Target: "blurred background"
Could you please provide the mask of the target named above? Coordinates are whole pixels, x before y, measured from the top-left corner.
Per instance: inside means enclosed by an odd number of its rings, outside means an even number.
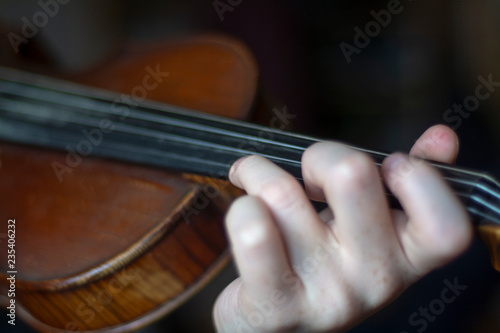
[[[492,0],[393,1],[243,0],[239,1],[187,0],[153,1],[81,0],[61,1],[59,12],[26,43],[20,43],[18,54],[8,37],[9,31],[21,35],[22,17],[32,18],[41,8],[39,2],[23,0],[0,0],[0,63],[5,64],[21,63],[52,68],[70,73],[84,72],[113,60],[125,48],[143,43],[161,42],[171,38],[210,33],[221,33],[237,38],[247,45],[254,54],[260,68],[260,92],[269,109],[286,107],[296,117],[291,123],[291,130],[313,136],[334,139],[365,147],[391,151],[407,151],[422,132],[432,124],[443,123],[456,128],[461,141],[460,165],[488,171],[499,177],[500,153],[500,102],[500,88],[471,111],[461,114],[450,111],[454,104],[463,104],[468,97],[475,96],[480,76],[500,83],[500,2]],[[468,252],[456,261],[424,278],[383,311],[362,323],[351,332],[500,332],[500,277],[491,267],[486,249],[477,241]],[[147,332],[212,332],[210,320],[211,304],[220,290],[235,277],[231,267],[207,289],[168,318],[142,331]],[[440,296],[446,280],[455,280],[468,288],[426,326],[411,324],[410,315]],[[378,25],[379,29],[369,30],[365,38],[355,40],[359,30],[364,31],[375,20],[374,13],[397,7],[386,26]],[[30,332],[26,326],[17,325],[14,332]]]

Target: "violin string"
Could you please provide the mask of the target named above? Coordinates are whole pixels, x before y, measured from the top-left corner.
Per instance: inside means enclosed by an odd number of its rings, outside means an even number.
[[[4,82],[23,85],[25,87],[31,86],[42,90],[42,96],[49,91],[53,91],[60,94],[71,95],[89,98],[89,89],[93,94],[93,99],[103,100],[109,105],[113,103],[117,98],[117,94],[97,89],[93,89],[75,84],[35,75],[31,73],[27,73],[2,67],[0,67],[0,72],[6,77],[14,77],[10,79],[3,78]],[[147,101],[157,107],[156,111],[163,110],[167,107],[171,113],[186,114],[190,117],[195,118],[213,120],[219,123],[226,123],[239,128],[243,127],[255,129],[259,131],[264,131],[271,132],[290,137],[306,140],[312,144],[318,140],[310,137],[263,127],[253,124],[215,116],[206,114],[199,114],[193,115],[189,110],[169,105]],[[353,146],[347,145],[351,148],[365,152],[372,156],[386,158],[389,154]],[[463,169],[458,169],[451,166],[430,162],[441,170],[446,169],[452,170],[461,174],[469,172]],[[287,146],[284,142],[269,141],[265,143]],[[251,139],[256,141],[263,140],[263,138],[255,136]],[[303,151],[305,147],[295,147]],[[114,114],[110,110],[108,114]],[[37,76],[36,80],[32,79]],[[19,77],[23,78],[20,81]],[[500,187],[497,182],[497,187]]]
[[[291,148],[303,152],[308,146],[303,147],[289,144],[283,142],[270,140],[257,136],[244,135],[235,131],[228,131],[218,128],[170,118],[164,115],[151,114],[145,111],[139,112],[129,109],[127,117],[143,120],[151,121],[189,129],[209,132],[223,136],[229,136],[242,139],[245,139],[267,144],[276,145],[282,148]],[[85,102],[90,102],[88,97],[81,103],[75,103],[74,99],[64,103],[61,102],[61,96],[51,96],[47,95],[47,88],[44,87],[42,92],[38,96],[38,100],[53,103],[55,99],[62,105],[73,108],[78,105],[81,109],[95,112],[99,112],[111,115],[116,115],[116,112],[112,112],[110,107],[111,101],[107,100],[107,104],[103,107],[97,104],[90,105],[86,107],[84,106]],[[231,125],[251,127],[257,129],[261,132],[266,132],[269,134],[278,134],[283,136],[294,137],[306,140],[311,144],[320,140],[309,137],[298,135],[291,133],[275,130],[255,125],[232,121]],[[388,154],[352,146],[349,147],[368,153],[373,157],[377,157],[386,158]],[[27,98],[26,89],[21,96],[21,93],[16,96]],[[222,120],[226,121],[231,121],[224,118],[216,119],[219,123]],[[59,90],[54,92],[60,93]],[[198,114],[196,117],[200,118]]]
[[[241,138],[269,143],[284,147],[297,149],[301,151],[306,149],[303,147],[292,146],[275,141],[271,141],[260,138],[261,137],[242,136],[235,132],[231,132],[230,135],[234,136],[238,136]],[[222,131],[218,132],[218,129],[211,128],[207,129],[207,126],[199,126],[197,127],[192,127],[189,129],[195,129],[208,131],[219,134],[223,136],[228,135],[228,131]],[[136,119],[152,120],[145,117],[144,113],[133,112],[137,114],[133,115]],[[109,114],[115,114],[106,110],[111,108],[108,107],[103,110],[95,107],[94,104],[94,108],[90,108],[90,110],[95,111],[107,112]],[[381,156],[385,158],[388,154],[379,153],[377,152],[369,151],[370,155],[374,155]],[[163,118],[163,123],[168,123],[174,126],[179,125],[179,123],[176,124],[174,120],[171,119],[167,122]],[[83,103],[76,103],[75,104],[73,100],[71,103],[66,103],[62,105],[69,106],[80,105]],[[55,100],[60,101],[62,98],[52,98],[48,101],[52,102]],[[311,142],[315,142],[315,140],[307,137]],[[154,118],[154,121],[161,122],[160,120]],[[456,178],[449,178],[449,180],[454,181]],[[46,92],[40,96],[47,96],[46,91]],[[48,102],[47,99],[40,99],[43,101]],[[261,131],[266,129],[259,128]],[[143,114],[143,117],[137,116]],[[287,133],[279,133],[282,134],[289,134]],[[23,96],[17,95],[20,97],[25,97]],[[378,162],[377,165],[381,165]],[[441,167],[440,165],[437,167]]]
[[[240,122],[220,117],[210,115],[198,114],[194,118],[213,120],[217,121],[219,123],[226,123],[234,127],[245,127],[249,129],[258,130],[260,134],[266,133],[272,136],[277,135],[303,140],[307,142],[303,147],[295,146],[276,140],[268,140],[259,136],[244,136],[234,131],[224,131],[217,128],[214,129],[203,125],[196,127],[191,127],[191,129],[202,130],[228,136],[239,137],[261,143],[275,145],[282,148],[285,147],[295,149],[302,152],[311,144],[319,140],[298,134],[297,134],[280,131],[276,129],[271,129],[252,124]],[[380,161],[389,155],[388,154],[352,146],[349,147],[369,154]],[[178,114],[186,113],[186,110],[170,106],[168,107],[176,110],[171,110],[171,112],[180,113]],[[109,105],[112,98],[105,99],[107,107],[104,111],[111,114]],[[44,90],[40,96],[46,96],[47,86],[34,86]],[[73,101],[67,105],[72,107],[76,104]],[[73,94],[78,95],[73,92],[64,91],[65,94]],[[62,92],[59,90],[53,90],[54,92],[58,93]],[[138,115],[144,115],[146,112],[142,112]],[[80,95],[89,99],[85,94]],[[173,124],[171,117],[168,121]],[[52,100],[60,100],[58,97]],[[192,113],[187,115],[193,117]],[[161,115],[164,119],[165,119],[165,115]],[[137,119],[141,119],[141,117],[136,117]],[[15,84],[19,82],[11,82]],[[157,105],[161,107],[165,105]]]
[[[19,89],[12,89],[9,94],[22,98],[51,103],[82,110],[106,114],[113,116],[119,116],[120,114],[112,111],[112,106],[121,107],[127,107],[127,115],[120,117],[122,119],[129,118],[154,122],[180,127],[192,130],[204,131],[210,133],[218,134],[224,136],[250,140],[262,143],[300,150],[301,152],[306,148],[282,142],[278,142],[261,137],[242,134],[235,131],[231,131],[198,123],[195,123],[191,120],[210,120],[219,122],[232,122],[231,125],[237,125],[240,127],[246,123],[228,120],[224,118],[209,119],[217,116],[206,116],[189,114],[191,122],[165,116],[167,115],[150,112],[159,110],[145,108],[140,105],[131,107],[124,103],[117,103],[111,100],[106,100],[92,99],[87,96],[72,96],[67,92],[53,91],[50,95],[45,87],[26,86],[22,86],[23,90]],[[290,135],[285,132],[261,127],[257,129],[276,135]],[[318,141],[308,137],[302,136],[299,138],[308,140],[312,143]],[[168,110],[169,113],[177,113],[181,108],[171,107],[177,110]],[[244,126],[255,129],[258,126]],[[20,85],[22,83],[12,82],[9,83]],[[136,108],[142,111],[133,110]]]
[[[132,117],[136,119],[151,121],[176,126],[180,126],[194,130],[201,130],[221,135],[222,136],[230,136],[249,140],[267,144],[276,145],[281,148],[291,148],[303,152],[308,146],[302,147],[285,143],[278,141],[268,140],[258,136],[243,135],[234,131],[227,131],[216,128],[203,125],[194,124],[170,118],[166,116],[152,118],[151,115],[146,112],[138,112],[133,110],[129,110],[130,114],[126,117]],[[38,100],[53,103],[54,99],[60,104],[72,108],[76,106],[85,110],[103,113],[113,115],[117,114],[111,111],[110,112],[109,101],[105,108],[99,105],[95,105],[83,106],[88,100],[83,103],[77,103],[73,100],[61,104],[61,98],[59,97],[49,96],[45,91],[40,94],[38,94]],[[387,154],[351,146],[352,148],[367,152],[373,157],[379,157],[383,159],[389,155]],[[270,134],[276,134],[276,131],[266,128],[258,128],[260,132],[266,131]],[[308,140],[310,144],[318,141],[317,139],[309,138],[311,137],[300,136],[300,138]],[[26,98],[30,95],[23,91],[22,96],[21,93],[17,94],[18,97]],[[290,136],[290,133],[284,132],[279,132],[279,135],[284,136],[282,135]],[[241,122],[236,124],[241,127]],[[32,95],[31,98],[36,99]]]
[[[252,140],[257,141],[274,144],[284,147],[297,149],[304,152],[305,148],[303,147],[292,146],[279,142],[275,141],[263,140],[262,138],[258,137],[243,136],[243,138]],[[228,134],[227,130],[224,132],[217,129],[207,129],[206,125],[202,127],[192,127],[189,129],[195,129],[209,131],[219,134],[223,136]],[[369,151],[370,155],[382,156],[384,158],[389,154],[385,154],[372,151]],[[95,111],[106,112],[109,114],[113,114],[112,112],[106,111],[110,109],[108,104],[108,108],[104,110],[97,108],[89,110]],[[151,120],[146,117],[144,113],[142,113],[142,118],[134,114],[133,116],[137,119]],[[165,119],[163,119],[163,123],[167,123],[175,126],[180,124],[179,123],[175,124],[171,119],[168,119],[168,122],[165,122]],[[66,103],[62,105],[68,106],[72,106],[82,104],[80,103],[76,103],[75,104],[73,100],[72,103]],[[49,100],[52,102],[55,100],[60,101],[60,98],[53,98]],[[230,135],[234,136],[238,135],[238,133],[231,132]],[[312,142],[318,141],[310,138],[306,138]],[[48,102],[46,99],[40,99],[43,101]],[[46,92],[45,94],[40,95],[43,96],[47,96]],[[261,131],[266,129],[259,128]],[[157,118],[153,121],[159,121]],[[17,95],[20,97],[25,97],[23,96]],[[285,134],[284,132],[279,134]],[[453,178],[449,179],[453,181]],[[381,163],[376,163],[379,165]],[[242,138],[242,136],[239,137]]]
[[[205,142],[196,141],[189,138],[181,137],[170,135],[168,139],[173,139],[178,142],[203,146],[210,148],[221,149],[227,149],[227,147],[222,146],[214,144],[208,144]],[[83,120],[79,120],[72,117],[72,122],[91,126],[95,126],[98,124],[91,124]],[[158,137],[156,138],[162,138],[164,139],[167,135],[163,132],[154,132]],[[249,154],[253,152],[246,150],[236,150],[243,154]],[[306,149],[303,147],[299,147],[295,146],[292,148],[300,150],[302,152]],[[132,128],[128,130],[120,130],[123,132],[128,132],[132,134],[133,133]],[[266,155],[265,153],[261,155],[268,158],[274,158],[275,156]],[[244,138],[253,140],[255,138],[248,135]],[[381,162],[376,161],[376,166],[381,166]],[[72,104],[66,103],[62,105],[68,106],[72,106]],[[280,146],[280,143],[273,141],[272,143]],[[145,135],[155,136],[150,133],[145,133]],[[164,120],[163,118],[163,123],[171,123]],[[73,103],[75,104],[81,106],[81,103]],[[98,111],[102,111],[103,110],[97,107]],[[46,98],[41,101],[47,102]],[[159,122],[158,118],[153,121]],[[286,145],[287,148],[290,148],[290,145]],[[141,118],[151,120],[146,117]],[[221,133],[220,135],[224,135],[227,133]],[[215,130],[211,130],[212,132],[216,132]],[[384,157],[388,155],[383,154]],[[55,99],[59,101],[61,99]],[[300,163],[296,161],[292,162]],[[291,160],[286,160],[289,162]],[[449,179],[452,181],[454,179]],[[40,109],[37,110],[40,112]],[[313,141],[313,139],[310,140]]]
[[[178,137],[174,138],[180,142],[192,144],[200,144],[200,141],[191,141],[184,137]],[[302,151],[306,149],[302,147],[293,146],[275,141],[271,141],[272,144],[281,145],[291,148],[297,149]],[[485,190],[494,195],[499,196],[499,194],[493,190],[488,187],[485,187],[479,184],[480,189]],[[135,128],[125,127],[125,129],[121,129],[122,132],[129,133],[133,133],[138,134]],[[219,133],[217,128],[213,129],[209,129],[214,133],[217,133],[223,136],[228,135],[228,131],[221,130]],[[221,148],[221,145],[207,145],[203,142],[201,142],[201,145],[205,145],[209,148],[213,148],[217,149]],[[249,154],[253,153],[252,151],[244,150],[235,150],[239,153],[245,154]],[[251,137],[247,135],[245,138],[248,139],[262,140],[262,138],[256,137]],[[292,160],[285,159],[286,162],[291,163],[297,163],[300,167],[300,162]],[[495,207],[490,204],[486,203],[484,201],[479,203],[483,206]],[[388,155],[387,154],[375,152],[375,155],[384,157]],[[140,119],[142,118],[138,116],[141,114],[134,111],[134,117]],[[207,130],[207,126],[205,126],[195,128],[195,129],[202,130]],[[302,139],[306,139],[315,142],[315,139],[299,136]],[[142,120],[146,120],[150,121],[153,119],[147,117],[143,117]],[[450,178],[447,180],[456,181],[461,181],[460,179]],[[470,183],[470,181],[468,185],[473,185],[477,187],[479,183]],[[79,124],[84,125],[90,125],[84,121],[83,121]],[[269,156],[263,155],[269,158],[273,159],[277,158],[274,156]],[[280,135],[289,134],[285,132],[279,132]],[[72,104],[68,105],[67,103],[63,106],[73,106]],[[260,128],[259,126],[258,130],[265,130],[265,128]],[[158,135],[164,135],[164,133],[155,133]],[[222,146],[223,150],[228,148],[226,146]],[[456,172],[462,170],[452,169]],[[51,99],[50,102],[53,103],[54,99]],[[268,139],[265,143],[270,143]],[[25,96],[18,95],[18,97],[23,97]],[[60,100],[60,98],[56,98],[55,100]],[[380,166],[380,163],[375,163],[379,166]],[[108,112],[109,115],[114,113]],[[48,102],[47,101],[42,99],[42,101]],[[158,119],[153,120],[158,122]],[[468,195],[469,199],[472,197]],[[174,125],[180,125],[178,123]],[[169,123],[172,125],[172,122]],[[238,133],[235,134],[239,135]]]
[[[144,112],[140,113],[136,111],[132,110],[132,114],[127,115],[127,117],[132,117],[136,119],[151,121],[159,123],[168,124],[172,126],[180,126],[194,130],[201,130],[213,133],[218,134],[224,137],[230,136],[255,141],[259,141],[262,143],[277,145],[279,147],[283,147],[295,149],[302,153],[307,147],[299,147],[276,141],[267,140],[256,136],[242,135],[234,131],[226,131],[204,125],[190,124],[184,121],[178,121],[164,116],[160,118],[157,114],[152,116]],[[90,105],[84,106],[87,101],[76,103],[73,100],[62,103],[60,97],[56,96],[50,96],[46,94],[36,94],[40,97],[46,97],[37,99],[46,102],[55,103],[52,101],[57,100],[59,104],[69,107],[75,107],[90,111],[99,112],[107,114],[115,115],[117,114],[110,111],[109,103],[105,108],[101,105]],[[368,153],[373,157],[380,157],[384,158],[389,155],[387,154],[371,151]],[[19,93],[17,96],[26,98],[28,96],[29,98],[36,99],[32,92],[30,93],[23,92],[22,97]],[[195,144],[192,140],[185,139],[177,137],[176,139],[180,142]],[[447,177],[449,181],[460,181],[452,177]],[[379,167],[381,163],[380,158],[375,162]],[[306,138],[315,143],[317,140],[311,138]],[[213,146],[210,148],[221,148],[217,146]],[[260,132],[267,129],[264,129],[260,128]],[[201,145],[205,145],[207,144],[202,142]],[[288,133],[279,133],[283,135]],[[268,157],[270,155],[262,155]],[[440,164],[437,168],[441,168]]]
[[[255,153],[249,150],[239,149],[215,143],[209,143],[198,140],[166,133],[154,130],[131,126],[124,124],[114,124],[115,127],[113,131],[163,140],[168,140],[176,142],[195,146],[204,147],[209,149],[229,151],[235,153],[243,155],[249,155]],[[26,115],[35,118],[50,120],[59,119],[57,116],[44,118],[43,115],[47,115],[47,112],[40,112],[44,110],[39,107],[37,108],[38,114],[33,114],[32,110],[29,110],[17,108],[4,101],[2,106],[2,110],[8,112]],[[90,117],[75,116],[73,115],[70,119],[64,120],[68,123],[79,125],[94,127],[99,127],[99,122]],[[298,161],[265,154],[261,154],[261,156],[271,159],[292,164],[300,164]],[[50,113],[55,113],[52,109]]]

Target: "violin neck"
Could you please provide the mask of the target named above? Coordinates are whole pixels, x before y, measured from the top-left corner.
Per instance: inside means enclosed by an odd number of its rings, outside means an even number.
[[[195,112],[174,106],[148,101],[135,104],[129,99],[125,100],[117,94],[0,67],[0,139],[25,144],[36,145],[67,151],[69,162],[92,155],[151,165],[218,178],[227,178],[230,167],[238,158],[253,154],[264,156],[289,172],[301,182],[301,157],[304,151],[319,139],[286,132],[280,130]],[[457,195],[464,203],[472,218],[478,223],[500,223],[500,185],[496,180],[485,174],[441,163],[429,162],[439,170]],[[351,146],[352,148],[369,154],[378,166],[389,154]],[[53,165],[56,177],[62,182],[65,170],[72,169],[76,165]]]

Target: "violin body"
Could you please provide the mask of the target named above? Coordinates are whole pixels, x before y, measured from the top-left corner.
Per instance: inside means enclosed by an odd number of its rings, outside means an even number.
[[[137,329],[172,311],[205,285],[223,268],[229,257],[223,223],[223,214],[234,197],[241,194],[226,181],[184,174],[147,166],[98,158],[79,153],[107,139],[104,131],[82,135],[81,146],[64,152],[8,143],[0,143],[0,186],[2,193],[0,216],[3,225],[12,220],[15,225],[15,263],[9,268],[5,260],[0,262],[1,298],[5,307],[15,300],[15,313],[37,330],[48,332],[79,331],[97,332],[106,331],[119,332]],[[75,77],[64,78],[122,93],[121,97],[139,103],[145,99],[158,101],[234,118],[245,118],[252,105],[256,90],[257,74],[255,63],[247,50],[234,40],[212,36],[172,42],[158,47],[146,47],[138,53],[131,52],[101,69]],[[9,298],[9,270],[15,278],[15,298]],[[0,244],[3,253],[7,253],[9,243],[5,237]]]

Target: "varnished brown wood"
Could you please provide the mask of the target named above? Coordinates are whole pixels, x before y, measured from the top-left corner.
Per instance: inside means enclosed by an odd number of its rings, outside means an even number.
[[[17,264],[16,303],[19,315],[36,329],[47,332],[80,331],[100,332],[105,331],[121,332],[136,329],[170,312],[207,283],[229,259],[223,225],[223,214],[237,191],[226,182],[173,173],[168,171],[126,163],[86,157],[59,181],[53,170],[53,162],[65,163],[67,153],[0,143],[0,188],[5,196],[0,203],[0,220],[16,218],[16,260]],[[139,54],[130,51],[124,58],[95,72],[72,78],[76,81],[132,95],[135,88],[143,86],[148,67],[170,73],[153,89],[147,90],[147,98],[221,115],[243,118],[250,110],[257,83],[255,62],[244,47],[230,39],[212,36],[176,41]],[[2,301],[6,301],[6,261],[0,263],[0,282]],[[1,242],[1,247],[5,254],[7,242]]]
[[[135,87],[144,85],[143,80],[148,73],[147,68],[157,69],[169,75],[156,88],[147,91],[147,99],[163,102],[213,114],[240,119],[246,118],[254,100],[257,87],[257,67],[253,58],[245,47],[236,41],[218,36],[207,36],[188,39],[181,39],[160,45],[137,45],[124,56],[113,62],[112,66],[104,66],[96,72],[88,73],[71,78],[81,83],[131,95]]]
[[[62,290],[50,291],[46,288],[38,288],[34,290],[26,290],[20,287],[17,299],[31,316],[31,323],[38,328],[47,328],[65,330],[76,328],[85,331],[99,330],[103,328],[119,330],[139,326],[171,310],[206,283],[226,259],[224,234],[222,228],[220,209],[213,201],[209,206],[205,207],[202,215],[194,215],[186,222],[180,213],[172,223],[176,226],[170,230],[167,235],[137,259],[125,266],[111,270],[102,278],[78,287],[65,288]],[[194,200],[204,194],[194,186],[192,194]],[[219,205],[227,205],[227,202],[218,202]]]
[[[477,229],[477,233],[480,239],[484,242],[488,249],[490,253],[492,265],[496,270],[500,272],[500,228],[496,225],[490,225],[486,224],[484,225],[480,225]]]

